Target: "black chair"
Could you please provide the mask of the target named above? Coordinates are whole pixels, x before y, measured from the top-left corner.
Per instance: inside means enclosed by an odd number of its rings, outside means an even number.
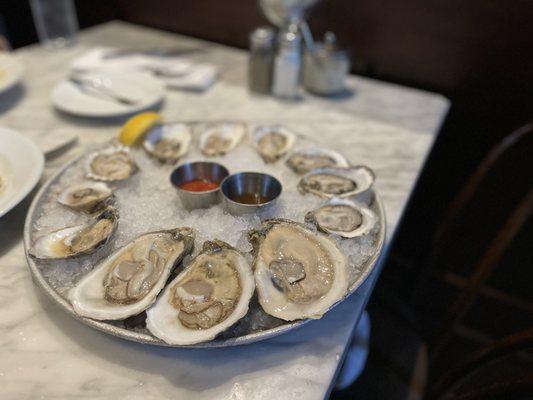
[[[533,330],[529,330],[492,343],[470,356],[429,385],[424,398],[428,400],[445,399],[512,399],[533,398],[533,373],[507,378],[493,380],[490,384],[475,388],[475,376],[479,377],[493,362],[515,353],[533,349]],[[439,326],[430,337],[425,338],[428,344],[429,368],[444,355],[455,328],[462,322],[510,245],[524,227],[531,216],[533,205],[533,187],[529,184],[529,189],[507,216],[504,222],[483,252],[481,256],[455,298],[440,321]],[[432,277],[438,276],[439,266],[446,257],[446,249],[445,244],[454,231],[453,227],[482,184],[487,180],[502,157],[510,155],[512,151],[523,146],[530,146],[533,132],[533,124],[529,124],[507,136],[489,152],[466,182],[450,204],[442,222],[434,235],[432,252],[425,277],[420,282],[419,286],[430,286]],[[531,183],[531,170],[524,172],[524,176]],[[533,356],[531,359],[531,371],[533,371]],[[518,397],[526,393],[529,397]],[[471,385],[464,387],[467,380]],[[424,292],[421,287],[418,294]]]

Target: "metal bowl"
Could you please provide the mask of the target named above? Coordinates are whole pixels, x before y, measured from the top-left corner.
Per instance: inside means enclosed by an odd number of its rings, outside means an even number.
[[[192,162],[180,165],[172,172],[170,178],[171,182],[176,189],[181,200],[183,207],[187,209],[206,208],[218,203],[220,200],[219,193],[221,184],[215,189],[199,192],[187,191],[179,186],[192,180],[203,179],[212,182],[220,183],[229,175],[229,171],[222,165],[214,162],[201,162]]]
[[[79,163],[84,157],[80,156],[58,170],[54,176],[46,183],[40,189],[33,200],[26,217],[24,228],[24,243],[26,258],[33,280],[55,304],[74,318],[91,327],[105,333],[136,342],[168,347],[209,348],[237,346],[265,340],[290,331],[308,323],[311,319],[300,320],[291,322],[285,322],[279,326],[253,332],[247,332],[240,336],[232,338],[218,339],[193,345],[182,346],[178,345],[170,345],[153,336],[145,330],[132,329],[125,327],[114,321],[99,321],[79,316],[73,309],[66,296],[67,291],[59,291],[51,285],[47,277],[42,271],[50,266],[29,256],[28,250],[31,246],[32,236],[37,219],[44,211],[54,185],[58,183],[68,170]],[[376,249],[370,258],[365,262],[355,280],[351,282],[347,296],[355,292],[368,277],[376,265],[381,254],[385,240],[385,218],[382,201],[376,193],[376,198],[371,208],[379,215],[379,229],[376,241]]]
[[[224,205],[229,212],[234,215],[238,215],[247,214],[255,212],[259,209],[272,205],[280,195],[282,191],[282,185],[276,178],[270,175],[256,172],[242,172],[231,175],[224,179],[220,187]],[[265,197],[265,202],[254,204],[246,203],[239,201],[239,197],[248,195]]]

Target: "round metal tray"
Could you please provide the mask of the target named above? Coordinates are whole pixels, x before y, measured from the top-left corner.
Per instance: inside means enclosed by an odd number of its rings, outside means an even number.
[[[31,235],[32,229],[50,189],[72,165],[79,161],[82,156],[68,163],[63,167],[39,190],[30,207],[25,221],[24,232],[24,243],[26,258],[35,283],[56,303],[65,311],[73,317],[85,324],[102,332],[129,340],[142,343],[170,347],[207,348],[226,347],[247,344],[267,339],[288,332],[305,324],[309,319],[291,322],[286,322],[278,326],[265,330],[249,333],[238,337],[228,338],[215,338],[214,340],[194,345],[180,346],[168,344],[148,333],[141,332],[137,330],[124,328],[105,321],[97,321],[86,317],[82,317],[75,313],[70,303],[57,292],[43,275],[34,260],[28,253],[31,243]],[[383,248],[385,237],[385,216],[381,199],[376,192],[372,207],[379,217],[379,229],[376,239],[375,251],[362,267],[361,272],[354,282],[343,300],[356,291],[369,275],[375,266]]]

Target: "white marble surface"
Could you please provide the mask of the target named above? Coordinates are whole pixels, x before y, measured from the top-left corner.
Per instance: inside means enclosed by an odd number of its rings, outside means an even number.
[[[157,348],[128,342],[101,334],[73,320],[54,306],[33,285],[27,268],[22,245],[22,228],[29,199],[0,220],[0,398],[4,400],[43,399],[289,399],[322,399],[328,394],[357,320],[369,297],[378,272],[374,273],[358,292],[319,321],[314,321],[294,332],[262,343],[227,349],[194,350]],[[193,58],[215,62],[222,70],[221,80],[207,93],[169,92],[161,111],[167,120],[229,119],[283,123],[300,132],[317,137],[330,147],[339,149],[354,162],[368,164],[378,175],[377,187],[385,203],[389,237],[394,232],[410,192],[448,106],[447,100],[437,95],[356,77],[350,78],[349,85],[354,94],[334,101],[310,96],[298,103],[283,103],[269,97],[251,97],[245,87],[246,53],[236,50],[171,34],[118,22],[114,22],[82,32],[78,46],[59,52],[50,52],[36,46],[18,50],[17,55],[27,68],[24,84],[0,98],[0,125],[12,127],[46,145],[48,135],[56,141],[61,132],[79,134],[78,145],[48,161],[44,179],[67,160],[81,153],[86,145],[107,140],[116,134],[122,120],[85,120],[67,116],[52,110],[48,94],[53,85],[66,75],[72,58],[94,45],[143,46],[181,45],[205,48]]]

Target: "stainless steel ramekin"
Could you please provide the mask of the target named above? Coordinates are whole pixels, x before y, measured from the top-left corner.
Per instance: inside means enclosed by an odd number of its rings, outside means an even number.
[[[256,172],[241,172],[230,175],[223,180],[220,187],[224,206],[232,215],[239,215],[253,213],[262,208],[272,205],[280,195],[282,191],[282,185],[276,178],[270,175]],[[250,204],[242,203],[237,201],[238,197],[246,194],[259,195],[266,198],[265,202],[257,204]]]
[[[176,189],[181,200],[183,207],[189,210],[197,208],[207,208],[221,201],[219,195],[221,185],[219,184],[229,175],[229,171],[221,164],[210,162],[199,161],[195,162],[186,163],[179,166],[173,171],[170,177],[170,181]],[[179,186],[183,184],[198,179],[204,179],[211,182],[219,183],[218,187],[211,190],[200,192],[188,191]]]

